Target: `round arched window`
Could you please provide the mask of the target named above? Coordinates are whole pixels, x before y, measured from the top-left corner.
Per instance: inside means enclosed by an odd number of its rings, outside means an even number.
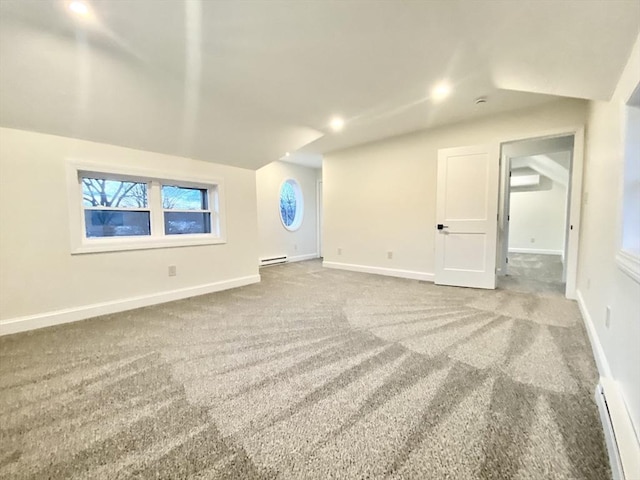
[[[284,227],[288,230],[293,231],[298,229],[302,222],[304,208],[302,192],[298,182],[292,179],[285,180],[280,189],[280,216]]]

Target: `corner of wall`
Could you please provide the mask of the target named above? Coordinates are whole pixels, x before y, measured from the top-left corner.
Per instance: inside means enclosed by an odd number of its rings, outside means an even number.
[[[277,161],[264,166],[256,172],[256,183],[259,247],[258,260],[272,257],[287,256],[290,261],[298,261],[302,259],[317,258],[317,197],[316,193],[318,174],[317,169],[281,161]],[[285,229],[282,224],[278,207],[280,200],[280,188],[285,180],[294,179],[299,185],[302,191],[304,208],[302,223],[298,229],[293,231]]]

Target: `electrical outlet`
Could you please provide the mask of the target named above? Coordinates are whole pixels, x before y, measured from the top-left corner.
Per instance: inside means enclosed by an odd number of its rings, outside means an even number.
[[[342,255],[342,248],[338,248],[337,250],[337,254],[340,255]]]
[[[535,238],[531,238],[530,241],[531,243],[535,243]]]
[[[169,266],[168,267],[168,276],[172,277],[177,275],[177,269],[175,265],[171,265]]]
[[[393,253],[392,251],[388,251],[387,253],[387,257],[388,259],[392,259],[393,257]]]
[[[611,315],[611,308],[610,306],[606,306],[605,320],[605,324],[606,328],[608,328],[610,327]]]

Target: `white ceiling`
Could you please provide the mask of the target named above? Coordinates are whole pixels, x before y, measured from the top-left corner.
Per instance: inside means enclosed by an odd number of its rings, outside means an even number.
[[[561,96],[604,100],[610,97],[640,29],[640,1],[525,0],[325,1],[95,0],[89,3],[96,16],[87,23],[71,17],[63,0],[0,0],[0,125],[92,140],[256,169],[289,153],[312,164],[327,151],[477,116],[539,104]],[[437,105],[428,98],[429,88],[444,78],[454,86],[452,96]],[[344,116],[347,125],[340,134],[328,133],[328,121],[334,115]],[[472,101],[483,94],[490,100],[481,108]]]

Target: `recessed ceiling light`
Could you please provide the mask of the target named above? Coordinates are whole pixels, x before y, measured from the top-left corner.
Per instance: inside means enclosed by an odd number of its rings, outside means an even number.
[[[81,16],[86,16],[89,12],[89,10],[86,4],[80,1],[72,1],[68,6],[69,10],[70,10],[74,13]]]
[[[330,124],[331,128],[335,131],[339,131],[343,129],[345,123],[343,119],[339,117],[335,117],[331,120]]]
[[[437,85],[432,89],[431,94],[431,98],[436,101],[442,100],[449,96],[451,92],[451,88],[448,84],[443,82]]]
[[[286,152],[285,155],[285,157],[289,157],[290,156],[290,152]]]

